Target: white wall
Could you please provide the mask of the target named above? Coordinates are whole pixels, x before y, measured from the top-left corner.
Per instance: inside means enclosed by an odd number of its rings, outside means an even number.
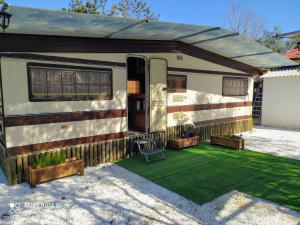
[[[169,67],[174,67],[184,68],[197,69],[210,70],[228,72],[244,73],[241,71],[233,69],[220,65],[194,57],[180,53],[139,53],[135,54],[117,53],[88,53],[90,54],[82,53],[46,53],[47,55],[67,57],[75,58],[79,58],[95,60],[111,61],[116,62],[126,63],[127,57],[130,55],[135,56],[133,55],[142,56],[148,58],[162,58],[167,59]],[[177,60],[177,56],[182,56],[184,60]],[[41,53],[36,53],[39,54]]]
[[[64,140],[76,138],[95,136],[104,134],[108,134],[127,131],[127,120],[124,116],[124,118],[115,118],[94,120],[90,120],[69,122],[55,123],[47,124],[31,125],[11,127],[6,128],[6,135],[7,147],[20,146],[33,144],[40,143],[50,142],[60,140]],[[65,126],[66,124],[68,128],[61,128]]]
[[[286,128],[300,128],[300,77],[284,77],[268,78],[264,79],[262,110],[262,125]]]
[[[223,77],[219,76],[200,74],[193,74],[187,73],[187,89],[186,93],[168,93],[168,106],[176,106],[206,104],[228,103],[237,102],[251,102],[253,94],[253,79],[251,78],[248,79],[248,95],[244,96],[232,97],[222,96],[222,83]],[[168,126],[174,126],[180,124],[192,123],[210,120],[218,119],[241,116],[252,115],[252,106],[246,106],[244,107],[238,107],[234,108],[222,109],[207,110],[186,112],[174,113],[168,113]],[[184,100],[179,102],[177,100],[177,96],[184,97]]]
[[[56,113],[67,112],[74,112],[119,109],[126,109],[127,105],[126,82],[126,68],[113,67],[113,100],[75,101],[61,101],[39,102],[30,102],[28,92],[27,69],[27,60],[6,59],[2,59],[1,63],[3,91],[4,94],[5,116],[10,116],[34,114]],[[25,126],[7,127],[5,131],[6,135],[6,143],[7,147],[20,146],[53,141],[70,139],[78,137],[86,137],[127,131],[127,117],[93,120],[86,120],[82,121],[34,125]],[[67,128],[61,128],[67,126]]]
[[[114,67],[113,70],[113,99],[111,100],[76,101],[31,102],[29,100],[28,92],[27,63],[30,61],[11,59],[3,59],[1,64],[2,70],[2,78],[4,97],[5,111],[5,115],[14,115],[37,114],[46,113],[69,112],[116,109],[122,109],[126,108],[126,68]]]
[[[168,100],[167,102],[168,106],[203,104],[208,104],[236,102],[252,101],[253,91],[253,79],[249,77],[249,87],[247,96],[235,97],[230,97],[222,96],[222,76],[218,75],[208,74],[173,72],[174,71],[168,73],[171,74],[187,75],[187,93],[173,93],[168,94]],[[168,67],[196,69],[238,73],[243,73],[243,72],[200,59],[180,53],[140,53],[136,55],[148,58],[165,58],[168,62]],[[173,126],[184,123],[188,123],[201,122],[199,121],[218,119],[252,114],[252,107],[242,107],[225,110],[223,109],[215,110],[210,112],[210,110],[202,111],[178,113],[174,117],[173,113],[168,115],[168,126]],[[49,55],[78,58],[93,59],[126,63],[126,58],[129,54],[118,54],[114,53],[108,54],[96,54],[68,53],[49,53]],[[173,101],[174,96],[179,96],[185,100],[179,102],[177,101]],[[178,55],[182,56],[183,60],[177,60]],[[178,117],[190,118],[188,120],[184,119],[178,119]]]
[[[98,110],[123,109],[127,109],[126,78],[127,80],[126,68],[112,67],[113,71],[113,100],[107,100],[81,101],[34,102],[30,102],[28,95],[27,62],[40,62],[37,60],[28,60],[4,58],[1,62],[4,98],[5,116],[36,114],[85,111]],[[82,137],[127,131],[127,117],[111,119],[104,119],[93,121],[84,121],[61,123],[11,127],[6,128],[7,147],[9,147],[32,144],[50,141],[70,139],[77,137]],[[176,93],[168,94],[168,106],[206,104],[237,102],[252,101],[253,80],[249,77],[249,95],[242,97],[222,97],[222,76],[218,75],[197,74],[189,73],[173,72],[170,74],[182,74],[187,75],[187,92],[182,94]],[[239,116],[251,115],[251,107],[235,107],[237,108],[208,110],[203,111],[185,112],[180,113],[180,116],[187,117],[187,120],[178,119],[178,113],[172,113],[168,114],[168,126],[173,126],[184,123],[190,123]],[[148,58],[164,58],[168,60],[168,66],[172,67],[242,73],[242,72],[183,54],[174,53],[137,54]],[[92,54],[70,53],[48,53],[48,55],[117,62],[126,63],[126,58],[129,54]],[[68,129],[61,129],[62,124],[68,124]],[[182,101],[174,101],[176,96],[182,98]],[[177,60],[177,55],[183,56],[183,60]],[[68,65],[75,65],[68,63],[61,63]],[[47,62],[49,63],[58,64],[57,62]]]

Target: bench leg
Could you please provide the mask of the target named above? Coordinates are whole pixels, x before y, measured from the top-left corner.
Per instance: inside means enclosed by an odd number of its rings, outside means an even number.
[[[145,153],[146,162],[147,166],[149,164],[149,160],[147,155]]]
[[[165,157],[163,151],[161,152],[162,156],[162,160],[165,160]]]

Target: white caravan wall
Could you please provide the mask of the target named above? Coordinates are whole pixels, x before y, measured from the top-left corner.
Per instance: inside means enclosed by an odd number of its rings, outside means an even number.
[[[1,63],[4,98],[5,116],[68,112],[91,111],[117,109],[127,109],[127,81],[126,68],[116,67],[112,67],[113,71],[113,99],[109,100],[50,102],[30,102],[28,95],[27,66],[27,62],[38,62],[47,63],[46,61],[13,59],[3,58]],[[6,132],[7,146],[9,147],[29,144],[42,143],[48,141],[62,140],[88,136],[122,132],[127,131],[127,117],[123,117],[112,119],[102,119],[95,121],[82,121],[62,123],[68,125],[66,129],[60,129],[61,123],[11,127],[7,127]],[[187,75],[187,93],[168,93],[168,106],[210,104],[240,102],[252,102],[253,79],[249,77],[249,87],[248,96],[238,97],[222,97],[222,76],[216,75],[185,73],[172,71],[168,74],[182,74]],[[209,120],[251,115],[252,107],[248,106],[225,109],[218,109],[187,112],[169,113],[167,124],[169,126],[174,126],[179,124],[199,122]],[[193,57],[177,53],[148,53],[146,54],[136,54],[142,56],[167,59],[169,67],[185,68],[194,69],[241,73],[242,72]],[[105,54],[53,53],[48,55],[107,61],[126,63],[126,58],[128,54]],[[81,64],[61,63],[67,65],[87,66]],[[177,60],[178,55],[183,56],[183,60]],[[50,62],[48,63],[58,64],[58,62]],[[105,68],[108,66],[98,66]]]

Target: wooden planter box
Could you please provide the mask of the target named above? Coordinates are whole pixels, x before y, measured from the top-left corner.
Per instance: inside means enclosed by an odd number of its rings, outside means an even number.
[[[28,183],[31,185],[29,186],[33,188],[38,184],[44,182],[61,178],[77,174],[80,174],[80,176],[84,176],[84,164],[82,160],[70,160],[63,163],[57,165],[40,168],[36,169],[31,166],[28,167]]]
[[[210,140],[211,142],[211,144],[223,146],[232,148],[238,150],[236,151],[240,151],[240,149],[244,149],[244,139],[242,138],[236,138],[225,136],[211,136]]]
[[[193,137],[185,138],[173,139],[168,141],[168,148],[177,150],[181,150],[181,149],[197,145],[199,144],[199,136],[195,136]]]

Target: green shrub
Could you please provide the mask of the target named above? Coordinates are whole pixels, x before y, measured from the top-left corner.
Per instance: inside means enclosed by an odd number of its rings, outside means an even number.
[[[41,168],[49,166],[58,165],[56,164],[64,163],[66,159],[67,158],[63,155],[56,155],[51,157],[50,154],[42,154],[38,160],[34,162],[33,167],[36,168]]]

